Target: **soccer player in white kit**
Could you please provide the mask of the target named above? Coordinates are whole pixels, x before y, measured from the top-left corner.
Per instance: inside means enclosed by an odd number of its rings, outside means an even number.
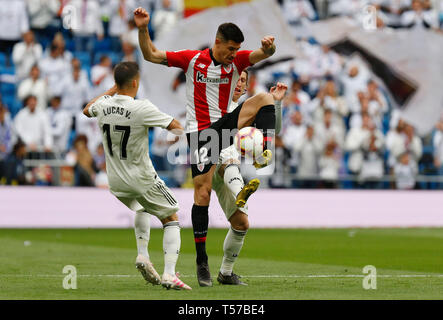
[[[89,117],[97,117],[99,127],[102,130],[110,192],[129,208],[136,212],[135,221],[135,231],[138,253],[136,260],[136,266],[146,281],[153,284],[162,284],[165,288],[192,290],[189,286],[182,282],[175,274],[175,268],[178,258],[181,243],[179,223],[177,213],[179,208],[177,201],[167,186],[158,176],[149,157],[149,151],[148,128],[157,126],[182,133],[183,129],[180,123],[172,117],[162,112],[148,100],[142,100],[134,99],[138,91],[140,75],[138,65],[133,62],[122,62],[114,68],[114,77],[116,85],[102,95],[95,98],[86,105],[82,113]],[[161,278],[151,263],[147,249],[150,235],[150,214],[154,215],[162,221],[164,232],[163,240],[164,262],[164,272]]]
[[[224,254],[220,270],[217,279],[220,284],[239,285],[246,285],[237,274],[233,273],[233,266],[242,248],[247,231],[249,227],[247,200],[257,189],[260,183],[259,179],[253,179],[245,185],[242,178],[239,166],[240,162],[240,155],[234,145],[220,151],[219,161],[214,172],[212,180],[212,188],[216,193],[221,207],[231,225],[225,238],[223,248]],[[281,102],[287,90],[287,86],[282,83],[277,83],[277,85],[270,90],[275,102],[276,134],[279,134],[281,129]],[[238,105],[239,98],[245,93],[248,81],[248,72],[246,68],[241,74],[234,91],[233,98],[229,108],[228,112],[232,112]]]

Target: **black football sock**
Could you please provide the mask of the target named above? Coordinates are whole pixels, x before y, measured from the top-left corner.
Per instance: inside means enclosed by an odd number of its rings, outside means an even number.
[[[206,238],[208,229],[209,219],[208,214],[208,210],[209,206],[199,206],[194,204],[192,208],[192,215],[191,215],[194,235],[195,247],[196,247],[197,259],[196,260],[198,264],[208,261],[208,257],[206,253]]]
[[[256,127],[263,132],[264,139],[263,150],[270,149],[274,137],[275,129],[275,120],[276,122],[275,113],[275,109],[274,105],[266,105],[261,108],[256,114],[255,123]]]

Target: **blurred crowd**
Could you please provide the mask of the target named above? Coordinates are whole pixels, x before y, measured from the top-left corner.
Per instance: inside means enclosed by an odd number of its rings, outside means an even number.
[[[394,107],[389,92],[362,61],[348,58],[315,41],[310,32],[311,21],[345,15],[363,25],[365,5],[371,4],[376,10],[376,27],[381,28],[423,28],[433,32],[441,32],[443,24],[443,5],[440,1],[421,0],[276,0],[304,57],[276,64],[265,69],[251,70],[248,92],[243,99],[268,88],[278,80],[288,84],[290,89],[283,105],[283,130],[276,140],[276,172],[267,180],[269,187],[336,188],[440,188],[443,183],[417,183],[417,175],[437,176],[443,173],[443,119],[438,122],[433,133],[426,137],[419,137],[412,125],[401,118],[401,113]],[[83,117],[81,110],[87,102],[113,85],[112,66],[121,61],[141,61],[138,46],[138,32],[132,19],[132,11],[139,6],[147,8],[152,16],[149,28],[152,39],[161,38],[183,17],[183,0],[0,0],[0,184],[24,184],[55,185],[66,179],[68,185],[107,187],[106,167],[100,131],[95,119]],[[160,132],[152,130],[150,134],[152,159],[157,170],[165,174],[164,180],[171,186],[186,186],[189,182],[189,172],[182,166],[173,166],[165,159],[169,144]],[[58,180],[54,178],[54,168],[62,165],[72,169],[58,174]],[[392,177],[392,181],[383,179],[386,175]],[[247,166],[243,171],[249,175]]]

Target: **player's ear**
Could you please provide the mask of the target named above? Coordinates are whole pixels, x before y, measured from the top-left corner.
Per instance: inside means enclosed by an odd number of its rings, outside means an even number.
[[[134,80],[133,78],[132,83],[133,88],[136,88],[137,86],[137,82],[138,82],[135,78]]]

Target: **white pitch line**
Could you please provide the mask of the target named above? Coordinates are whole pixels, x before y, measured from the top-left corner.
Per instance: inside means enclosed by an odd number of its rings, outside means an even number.
[[[362,278],[366,275],[349,274],[345,275],[331,275],[319,274],[317,275],[243,275],[242,278]],[[378,278],[443,278],[443,274],[415,274],[405,275],[399,274],[397,275],[377,275]],[[41,274],[34,275],[30,274],[0,274],[0,278],[9,277],[34,277],[38,278],[65,277],[65,275]],[[141,277],[138,275],[100,274],[91,274],[87,275],[77,274],[77,277],[88,277],[92,278],[97,277],[124,278]],[[195,278],[195,275],[182,275],[179,277],[190,278]]]

